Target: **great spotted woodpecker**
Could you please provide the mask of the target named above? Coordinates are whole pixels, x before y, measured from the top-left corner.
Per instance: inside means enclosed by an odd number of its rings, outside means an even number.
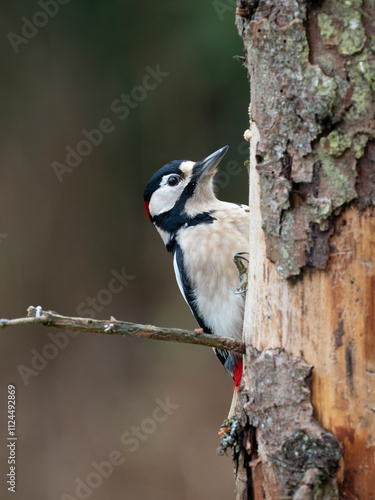
[[[173,254],[173,264],[178,285],[182,294],[201,328],[206,333],[241,339],[244,309],[244,296],[238,288],[238,273],[233,258],[247,250],[249,233],[249,210],[247,206],[220,201],[215,197],[213,180],[218,165],[227,151],[229,146],[225,146],[201,161],[171,161],[155,173],[148,183],[144,192],[144,202],[147,215],[158,231],[168,251]],[[242,375],[242,356],[228,351],[214,349],[215,353],[234,380],[235,392],[240,384]]]

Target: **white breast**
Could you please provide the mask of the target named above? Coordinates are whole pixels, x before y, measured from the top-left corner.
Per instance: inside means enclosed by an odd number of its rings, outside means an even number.
[[[244,303],[244,297],[233,293],[239,282],[237,269],[232,259],[237,252],[247,252],[249,227],[249,214],[248,209],[227,203],[221,203],[221,208],[211,213],[217,219],[211,224],[202,224],[186,228],[177,234],[177,241],[183,251],[185,268],[193,286],[198,311],[207,326],[217,335],[241,338],[242,330]],[[182,284],[175,261],[174,264],[177,281],[182,292]]]

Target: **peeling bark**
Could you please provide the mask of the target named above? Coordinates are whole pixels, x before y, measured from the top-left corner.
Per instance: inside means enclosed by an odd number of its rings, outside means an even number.
[[[251,467],[262,469],[261,480],[257,488],[264,492],[264,498],[276,499],[283,498],[302,498],[304,490],[312,492],[315,496],[319,489],[321,499],[335,498],[331,494],[337,494],[336,474],[342,454],[341,446],[332,433],[323,429],[313,417],[313,409],[310,399],[309,383],[312,367],[302,360],[287,354],[279,349],[267,349],[260,353],[250,347],[247,355],[248,367],[246,373],[245,386],[249,386],[249,391],[244,391],[241,403],[243,410],[242,424],[245,429],[251,427],[256,428],[256,457],[253,458]]]
[[[237,454],[238,466],[237,499],[315,499],[375,499],[375,215],[375,124],[374,111],[375,73],[375,6],[373,1],[352,0],[343,2],[328,0],[309,2],[298,0],[238,1],[237,26],[244,42],[251,89],[250,211],[251,215],[248,284],[244,328],[244,338],[247,348],[242,391],[236,413],[243,427],[242,446]],[[246,445],[251,432],[255,435],[250,447]]]
[[[310,2],[299,0],[264,0],[258,1],[240,2],[242,16],[237,16],[237,26],[244,41],[251,84],[253,118],[260,130],[260,140],[257,146],[256,167],[260,177],[262,218],[267,247],[267,257],[276,263],[279,274],[285,278],[299,274],[305,265],[323,269],[327,266],[329,254],[329,242],[334,232],[334,221],[344,207],[355,202],[362,207],[375,204],[375,181],[373,171],[374,153],[371,140],[375,138],[374,98],[375,94],[375,23],[373,14],[374,2],[328,0],[321,2]]]

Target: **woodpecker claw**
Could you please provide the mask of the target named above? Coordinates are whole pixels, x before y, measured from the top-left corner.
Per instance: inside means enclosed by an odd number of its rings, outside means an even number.
[[[247,267],[248,259],[244,255],[249,253],[245,252],[240,252],[234,255],[233,260],[237,268],[240,281],[240,283],[234,291],[235,294],[243,294],[247,292],[248,278],[248,265]]]

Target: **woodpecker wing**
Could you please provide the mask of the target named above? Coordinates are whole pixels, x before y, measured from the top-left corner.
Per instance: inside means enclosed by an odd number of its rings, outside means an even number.
[[[193,314],[200,327],[207,333],[212,334],[212,332],[204,322],[203,318],[200,315],[196,306],[196,302],[193,288],[185,270],[184,265],[183,258],[183,254],[180,246],[176,244],[174,249],[173,258],[173,264],[177,283],[181,292],[181,293]]]

